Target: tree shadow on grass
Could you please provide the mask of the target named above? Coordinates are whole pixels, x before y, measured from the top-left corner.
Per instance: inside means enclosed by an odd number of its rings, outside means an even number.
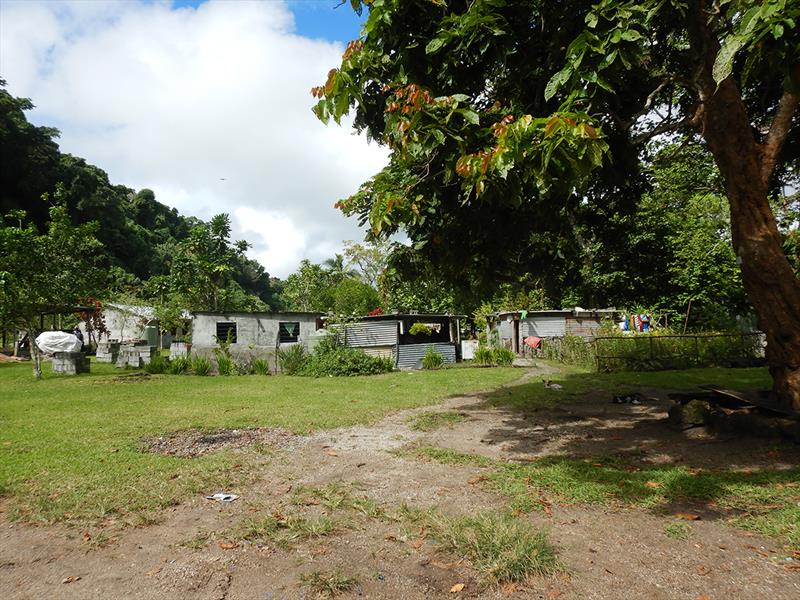
[[[787,510],[799,512],[800,495],[800,446],[775,440],[754,438],[737,434],[713,435],[702,429],[674,430],[668,425],[667,412],[672,403],[667,397],[667,390],[648,387],[646,381],[635,385],[591,374],[571,374],[559,381],[563,389],[549,388],[537,380],[487,393],[483,404],[462,409],[493,412],[488,431],[483,432],[482,444],[498,445],[506,461],[496,463],[491,478],[498,491],[508,494],[519,509],[537,508],[542,493],[562,503],[611,504],[645,508],[657,513],[691,513],[707,520]],[[647,398],[642,405],[612,404],[612,397],[639,389]],[[797,535],[800,524],[791,529]]]

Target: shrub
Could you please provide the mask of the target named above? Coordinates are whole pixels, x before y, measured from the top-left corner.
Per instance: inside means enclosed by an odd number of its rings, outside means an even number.
[[[189,371],[191,366],[190,360],[186,357],[177,357],[170,360],[168,368],[168,373],[174,375],[183,374]]]
[[[494,355],[491,348],[486,346],[480,345],[476,349],[474,355],[474,360],[478,363],[485,366],[491,366],[494,361]]]
[[[270,371],[269,364],[267,360],[263,358],[255,358],[252,363],[252,372],[257,375],[269,375]]]
[[[394,369],[394,362],[392,358],[382,357],[372,357],[360,350],[341,345],[332,337],[322,341],[316,348],[314,352],[307,360],[301,374],[312,377],[369,375],[390,372]]]
[[[157,356],[152,357],[151,361],[145,365],[144,369],[147,373],[152,374],[162,374],[168,371],[169,365],[169,360],[164,357],[160,355],[155,355]]]
[[[500,347],[496,347],[492,349],[492,358],[494,363],[499,366],[512,366],[515,355],[513,351],[509,349]]]
[[[206,376],[210,374],[211,370],[211,363],[209,359],[201,356],[196,356],[191,361],[192,367],[192,371],[195,375],[202,376]]]
[[[222,351],[215,350],[215,356],[217,363],[217,367],[219,375],[228,376],[234,373],[234,361],[229,355]]]
[[[282,372],[288,375],[296,375],[301,373],[308,360],[308,354],[302,344],[295,344],[278,350],[278,357]]]
[[[430,336],[432,333],[432,329],[423,323],[417,322],[412,325],[409,329],[409,335],[423,335]]]
[[[423,369],[428,370],[433,370],[438,369],[442,367],[444,363],[444,359],[441,353],[438,352],[432,348],[429,348],[424,356],[422,360],[422,365]]]

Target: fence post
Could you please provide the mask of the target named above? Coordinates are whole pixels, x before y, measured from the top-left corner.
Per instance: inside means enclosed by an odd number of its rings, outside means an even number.
[[[594,350],[596,366],[596,371],[600,373],[600,359],[598,349],[598,339],[596,338],[595,337],[593,341],[594,345]]]

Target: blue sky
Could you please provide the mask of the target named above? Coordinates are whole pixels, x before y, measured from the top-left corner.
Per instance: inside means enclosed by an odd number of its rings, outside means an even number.
[[[289,0],[288,4],[294,15],[297,34],[309,38],[320,38],[335,41],[347,42],[358,37],[360,30],[361,23],[366,13],[360,18],[351,8],[349,2],[341,4],[340,0]],[[189,7],[196,7],[207,0],[173,0],[174,8]],[[268,2],[271,0],[260,0]]]

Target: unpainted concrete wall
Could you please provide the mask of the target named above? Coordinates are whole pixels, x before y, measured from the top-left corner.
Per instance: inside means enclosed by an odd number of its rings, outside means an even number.
[[[294,345],[293,343],[278,344],[279,336],[279,322],[300,322],[300,329],[297,342],[308,348],[308,337],[317,330],[317,315],[302,313],[231,313],[229,314],[195,314],[192,323],[192,356],[204,356],[214,361],[214,349],[220,348],[216,338],[216,326],[218,322],[233,322],[237,324],[237,342],[230,345],[230,352],[236,362],[243,363],[251,361],[255,358],[266,359],[272,371],[280,370],[276,358],[276,350]]]

